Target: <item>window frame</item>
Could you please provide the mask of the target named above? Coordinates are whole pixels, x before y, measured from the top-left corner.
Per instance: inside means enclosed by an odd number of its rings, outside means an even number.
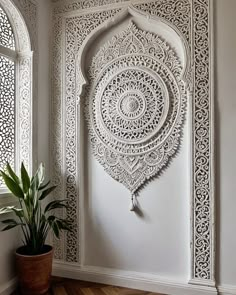
[[[33,116],[34,118],[33,96],[35,93],[34,81],[35,77],[33,69],[34,61],[34,53],[32,49],[32,42],[31,37],[22,13],[18,7],[10,0],[1,0],[1,4],[0,6],[6,14],[12,27],[15,40],[15,50],[10,49],[0,45],[0,54],[14,61],[15,63],[15,143],[15,169],[19,174],[20,163],[21,165],[22,160],[31,174],[33,163],[38,164],[35,155],[36,154],[33,150]],[[0,207],[14,204],[16,201],[8,190],[7,188],[0,188]]]

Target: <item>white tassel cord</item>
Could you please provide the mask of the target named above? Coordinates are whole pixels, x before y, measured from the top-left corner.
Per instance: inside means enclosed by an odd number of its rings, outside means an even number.
[[[130,208],[130,211],[135,211],[136,203],[136,198],[135,194],[132,194],[131,198],[131,202],[130,206],[129,210]]]

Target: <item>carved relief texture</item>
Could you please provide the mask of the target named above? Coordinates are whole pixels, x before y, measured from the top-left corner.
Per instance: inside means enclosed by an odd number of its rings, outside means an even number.
[[[66,156],[65,167],[66,171],[65,173],[66,177],[65,190],[70,206],[67,212],[68,219],[72,222],[73,226],[72,232],[68,232],[66,238],[66,261],[76,261],[79,259],[78,246],[78,234],[79,228],[77,216],[78,202],[78,198],[77,181],[78,177],[77,156],[77,134],[76,123],[77,119],[76,104],[76,71],[75,56],[72,52],[76,53],[89,33],[100,24],[117,13],[117,9],[112,11],[108,11],[97,13],[93,13],[77,17],[69,18],[66,22],[66,63],[67,67],[66,84],[66,95],[65,99],[66,109],[66,123],[64,127],[65,133],[65,152]]]
[[[36,55],[38,54],[37,49],[38,44],[37,33],[37,25],[38,17],[37,6],[33,1],[29,0],[17,0],[17,5],[20,7],[23,14],[29,30],[30,35],[32,43],[32,50],[34,50]]]
[[[14,50],[15,48],[15,43],[13,31],[10,23],[6,14],[0,6],[0,45]]]
[[[158,0],[160,1],[155,1],[151,3],[149,3],[135,4],[134,6],[141,10],[147,12],[151,15],[157,15],[157,16],[169,21],[171,23],[175,25],[185,37],[187,41],[190,41],[190,37],[191,17],[190,19],[191,10],[190,1],[188,0]]]
[[[64,140],[62,130],[62,103],[61,99],[62,93],[61,94],[62,72],[61,64],[62,56],[61,50],[62,44],[61,45],[62,27],[62,17],[54,17],[54,24],[53,28],[54,36],[53,45],[54,43],[54,48],[52,56],[53,60],[53,73],[58,73],[54,76],[53,74],[53,85],[52,89],[53,93],[54,101],[52,105],[52,110],[53,114],[52,119],[52,136],[53,148],[51,151],[51,157],[53,165],[52,170],[53,183],[57,185],[54,195],[57,199],[65,199],[63,183],[61,179],[63,172],[63,148],[62,148]],[[54,257],[57,259],[64,259],[64,250],[63,246],[64,238],[64,231],[61,235],[60,240],[53,238],[54,252]],[[57,212],[58,217],[63,217],[63,211],[61,210]]]
[[[208,0],[196,0],[193,7],[194,17],[194,51],[195,69],[194,106],[194,128],[193,132],[194,136],[194,152],[193,156],[194,170],[194,212],[195,216],[194,223],[194,257],[195,261],[194,266],[194,277],[201,279],[213,279],[212,268],[212,262],[214,259],[214,252],[212,252],[212,246],[211,208],[212,197],[211,192],[211,133],[212,123],[210,113],[211,109],[210,100],[210,76],[209,27]]]
[[[100,149],[95,151],[99,160],[109,168],[116,165],[119,157],[119,162],[122,157],[126,159],[124,172],[135,163],[124,148],[123,141],[129,142],[129,149],[137,153],[136,159],[141,157],[138,150],[133,148],[144,143],[140,150],[144,148],[149,155],[150,162],[158,163],[162,155],[154,149],[153,155],[149,145],[145,145],[145,138],[156,138],[165,138],[165,133],[162,133],[166,120],[171,120],[170,114],[175,115],[176,103],[183,106],[184,102],[176,99],[175,85],[180,83],[177,79],[170,90],[162,72],[163,68],[155,75],[152,70],[144,71],[140,64],[142,59],[134,56],[137,60],[138,67],[134,68],[134,59],[120,58],[118,63],[110,64],[111,74],[111,80],[107,79],[106,60],[101,62],[100,67],[104,66],[100,77],[96,71],[97,60],[91,65],[90,76],[93,82],[94,88],[86,90],[98,103],[91,103],[89,121],[93,123],[91,134],[99,143]],[[158,0],[151,2],[133,3],[136,8],[162,18],[178,28],[190,44],[195,66],[193,109],[193,188],[194,194],[193,215],[193,238],[192,242],[193,256],[193,279],[208,280],[213,279],[214,273],[213,268],[214,242],[211,235],[212,222],[211,217],[211,161],[210,157],[211,149],[210,97],[209,48],[209,0]],[[53,96],[53,147],[52,151],[53,159],[53,174],[55,181],[60,183],[60,188],[65,187],[71,206],[69,213],[76,230],[67,236],[67,240],[57,241],[55,252],[58,258],[70,261],[78,261],[78,223],[77,216],[79,192],[76,188],[76,174],[79,168],[76,162],[76,152],[78,148],[76,142],[76,127],[73,123],[76,119],[76,104],[75,57],[86,36],[101,23],[116,14],[118,10],[107,10],[106,4],[119,2],[119,0],[106,0],[78,1],[74,0],[67,3],[60,1],[55,5],[54,14],[61,13],[54,21],[54,68],[53,75],[54,79]],[[66,93],[64,102],[60,83],[64,79],[62,70],[64,67],[62,54],[65,49],[66,55]],[[62,25],[63,12],[67,12],[66,21],[66,44],[62,51],[62,33],[64,29]],[[101,9],[102,4],[107,11],[92,12],[84,14],[83,9],[94,7]],[[144,126],[155,112],[157,119],[153,121],[148,130]],[[97,117],[95,111],[98,105],[102,106],[106,111]],[[158,101],[151,102],[149,97],[155,93],[158,97]],[[136,128],[136,132],[122,132],[126,128],[132,127]],[[108,98],[111,93],[114,98],[114,104],[108,104]],[[126,72],[119,62],[123,62],[130,65]],[[77,12],[79,17],[67,16],[70,11]],[[147,64],[156,59],[148,53]],[[66,127],[62,117],[63,112],[67,113]],[[167,140],[165,148],[173,147],[173,143]],[[113,170],[114,177],[119,178],[119,171]],[[158,131],[155,137],[152,132],[154,126]],[[67,165],[63,166],[63,156],[66,156]],[[117,87],[117,81],[122,81],[122,88]],[[127,186],[134,188],[136,184],[129,182]],[[140,77],[139,81],[132,78],[134,74]],[[104,149],[103,145],[109,141],[108,149]],[[150,104],[146,105],[143,102],[145,97]],[[125,1],[119,4],[121,8],[126,5]],[[139,116],[144,117],[144,122],[139,121]],[[66,183],[64,183],[64,175],[66,171]],[[105,160],[102,159],[101,154],[105,154]],[[151,168],[150,175],[155,171]],[[132,85],[135,91],[130,91]],[[118,147],[114,144],[119,141]],[[144,135],[140,130],[145,130]],[[180,119],[182,113],[178,113]],[[180,140],[176,140],[177,146]],[[66,141],[66,149],[63,148]],[[59,190],[62,195],[63,190]],[[153,104],[153,108],[149,107]]]
[[[79,0],[81,1],[76,0],[78,1],[73,1],[70,3],[65,5],[61,5],[55,8],[54,11],[55,14],[71,11],[76,10],[83,9],[87,9],[92,7],[108,5],[116,3],[124,2],[128,2],[130,0]]]
[[[125,31],[113,37],[111,41],[104,45],[93,59],[89,72],[90,89],[88,91],[88,97],[84,100],[89,103],[85,113],[88,120],[94,154],[98,160],[112,177],[125,185],[133,194],[149,179],[159,173],[178,148],[185,103],[185,93],[184,86],[181,80],[181,65],[173,50],[163,41],[155,35],[138,29],[132,22]]]
[[[15,67],[14,62],[0,55],[0,115],[0,169],[4,169],[7,161],[14,167],[15,163]],[[0,187],[4,186],[0,178]]]

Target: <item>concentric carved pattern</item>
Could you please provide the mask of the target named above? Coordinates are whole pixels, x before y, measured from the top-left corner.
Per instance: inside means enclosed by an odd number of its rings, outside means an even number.
[[[0,8],[0,45],[14,50],[15,48],[15,43],[13,31],[11,25],[5,12],[3,11],[1,7]]]
[[[195,0],[193,8],[194,16],[194,53],[195,69],[194,106],[194,124],[193,128],[194,140],[194,187],[194,211],[195,215],[194,224],[194,257],[195,261],[194,268],[194,277],[201,279],[214,279],[211,269],[214,258],[214,251],[211,244],[213,231],[211,224],[211,205],[212,201],[211,174],[211,157],[212,149],[211,134],[212,122],[211,118],[210,89],[210,70],[209,27],[208,0]]]
[[[89,72],[90,88],[86,100],[89,104],[85,113],[88,121],[94,155],[112,177],[126,186],[133,194],[149,179],[159,173],[167,164],[178,148],[185,103],[185,92],[181,77],[182,68],[173,50],[163,41],[155,35],[138,29],[132,22],[125,31],[113,37],[111,41],[104,45],[93,59]]]
[[[209,0],[157,0],[152,2],[145,1],[137,4],[133,1],[133,5],[137,8],[168,21],[177,27],[189,42],[193,55],[195,67],[195,75],[193,107],[193,136],[194,140],[192,148],[193,152],[193,183],[194,199],[192,215],[193,225],[193,238],[192,242],[193,262],[193,279],[214,280],[214,241],[211,235],[212,222],[211,211],[212,202],[211,195],[211,161],[210,157],[211,151],[211,124],[210,111],[211,107],[209,99],[210,95],[209,68],[209,27],[208,22]],[[62,185],[64,172],[63,168],[63,155],[69,158],[76,153],[77,148],[74,142],[71,146],[67,145],[66,152],[63,148],[64,139],[69,143],[69,137],[64,135],[62,112],[74,114],[71,118],[73,121],[76,111],[75,99],[72,104],[68,103],[71,97],[75,95],[75,57],[85,37],[102,22],[115,14],[118,10],[110,10],[104,5],[120,2],[120,8],[127,4],[121,0],[93,0],[89,1],[75,0],[68,3],[59,0],[54,10],[55,15],[59,13],[54,22],[55,37],[54,44],[54,92],[52,116],[54,124],[53,133],[54,133],[52,155],[54,156],[53,165],[54,179]],[[62,101],[61,82],[63,78],[62,69],[64,69],[61,46],[63,28],[62,23],[63,12],[71,12],[84,15],[76,17],[68,17],[66,26],[67,32],[66,50],[67,62],[67,74],[66,78],[67,92],[66,96],[68,100],[64,111],[63,107],[64,101]],[[64,259],[60,253],[64,253],[63,249],[65,245],[65,260],[72,261],[77,261],[79,254],[75,248],[77,237],[77,231],[70,236],[68,242],[57,244],[55,251],[58,251],[58,258]],[[104,11],[84,13],[82,9],[103,6],[107,13],[104,18]],[[70,199],[77,207],[78,192],[70,190]],[[130,100],[131,109],[134,109],[138,99],[141,111],[141,105],[138,96],[133,96]],[[75,175],[74,170],[66,166],[67,175]],[[123,103],[122,108],[127,110],[127,103]],[[73,218],[75,224],[78,223],[74,213]],[[76,207],[71,210],[76,213]],[[70,132],[68,127],[66,133]]]
[[[14,62],[0,55],[0,115],[0,169],[4,168],[7,162],[11,163],[14,168],[15,162],[15,67]],[[0,178],[0,187],[4,186]]]

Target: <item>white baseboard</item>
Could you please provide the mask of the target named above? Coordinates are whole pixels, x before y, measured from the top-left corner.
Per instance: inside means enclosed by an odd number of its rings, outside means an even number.
[[[17,285],[17,278],[13,278],[13,279],[1,286],[0,287],[0,295],[9,295],[16,289]]]
[[[222,285],[224,286],[219,286],[218,289],[219,295],[236,295],[236,286],[228,285]]]
[[[173,295],[210,295],[217,294],[217,291],[215,287],[207,286],[201,286],[193,285],[183,282],[173,281],[163,278],[158,277],[152,274],[147,274],[136,272],[126,271],[99,267],[87,266],[79,266],[76,264],[69,263],[56,261],[53,265],[53,275],[67,278],[76,279],[119,286],[159,293]]]

